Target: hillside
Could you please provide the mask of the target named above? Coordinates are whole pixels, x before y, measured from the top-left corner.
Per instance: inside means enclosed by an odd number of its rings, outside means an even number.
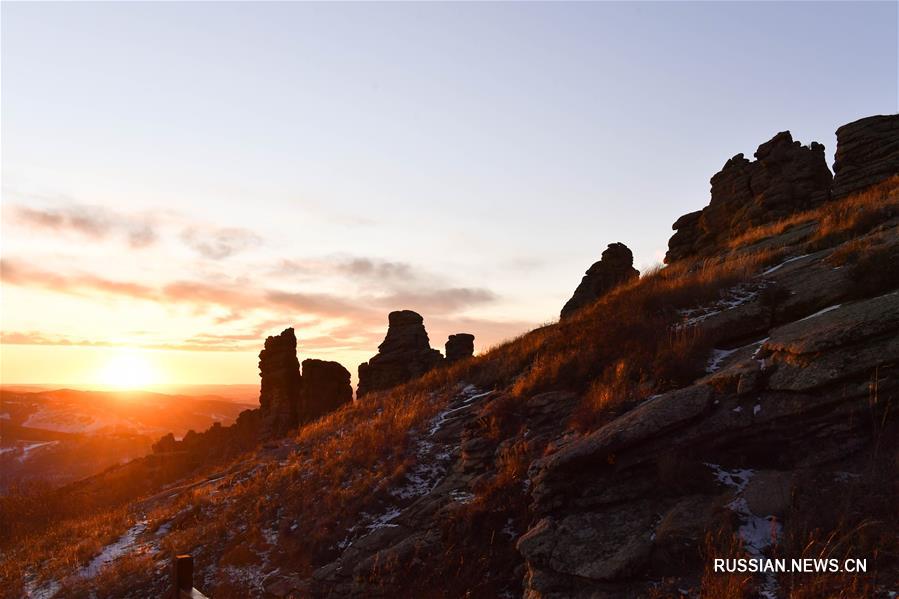
[[[260,443],[253,415],[184,444],[40,496],[16,495],[0,498],[1,587],[5,597],[159,597],[165,592],[171,553],[192,552],[196,561],[196,587],[216,599],[247,597],[709,597],[893,597],[899,589],[896,405],[899,377],[899,116],[867,118],[839,129],[835,176],[829,174],[821,145],[802,146],[785,131],[759,147],[754,161],[735,155],[713,179],[710,205],[677,221],[666,265],[635,278],[627,270],[610,285],[593,285],[589,277],[609,270],[593,266],[561,319],[473,357],[437,367],[401,386],[372,391],[324,416]],[[801,558],[868,558],[866,574],[715,574],[711,560],[741,556]]]

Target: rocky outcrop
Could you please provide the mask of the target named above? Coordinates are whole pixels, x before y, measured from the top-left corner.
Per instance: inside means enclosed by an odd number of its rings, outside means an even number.
[[[665,261],[669,263],[689,257],[710,255],[724,248],[727,241],[752,227],[781,219],[794,213],[809,209],[829,199],[832,176],[826,164],[823,145],[813,141],[808,147],[793,139],[789,131],[783,131],[757,148],[754,162],[739,154],[731,158],[711,180],[711,201],[705,209],[682,216],[674,223],[673,228],[676,232],[670,239]]]
[[[350,380],[351,376],[349,371],[337,362],[314,359],[305,359],[302,363],[302,391],[299,418],[301,422],[316,419],[352,401],[353,396]]]
[[[445,345],[446,362],[451,363],[474,356],[474,335],[466,333],[458,333],[450,335]]]
[[[516,544],[526,561],[525,598],[538,599],[581,597],[647,597],[661,579],[682,577],[675,588],[698,584],[698,578],[683,577],[685,572],[701,572],[705,566],[702,545],[714,531],[731,530],[749,556],[765,556],[788,542],[783,531],[810,506],[801,502],[806,493],[838,495],[870,468],[879,445],[896,432],[889,405],[899,395],[899,279],[884,279],[875,286],[859,286],[865,262],[877,253],[887,257],[899,247],[899,218],[893,217],[853,243],[867,249],[846,267],[834,268],[832,261],[847,248],[828,248],[771,266],[741,289],[742,299],[700,316],[696,326],[721,349],[712,350],[706,376],[686,387],[649,397],[595,431],[566,445],[531,464],[532,525]],[[750,584],[779,597],[774,578],[758,577]],[[769,289],[779,289],[777,310],[771,310]],[[792,239],[787,231],[779,241]]]
[[[303,361],[301,373],[296,350],[297,343],[293,328],[287,328],[280,335],[268,337],[259,356],[259,365],[261,381],[260,396],[260,430],[264,436],[277,437],[302,424],[322,416],[353,400],[349,371],[337,362],[308,359]]]
[[[441,364],[444,358],[439,351],[431,348],[421,315],[411,310],[393,311],[388,315],[388,331],[384,340],[379,346],[378,354],[359,366],[359,382],[357,392],[358,399],[372,391],[388,389],[404,383],[425,373]]]
[[[603,253],[599,261],[595,263],[588,269],[574,293],[562,309],[561,314],[562,319],[568,318],[579,310],[591,304],[614,287],[622,283],[638,277],[639,273],[633,266],[633,254],[627,246],[621,243],[611,243]]]
[[[837,198],[851,194],[899,174],[899,114],[867,117],[842,126],[836,130],[837,146],[835,155],[832,197]]]
[[[296,352],[297,342],[293,328],[287,328],[280,335],[267,337],[263,350],[259,353],[259,367],[261,380],[260,395],[261,427],[264,434],[274,436],[281,435],[298,425],[300,412],[299,407],[302,388],[302,380]]]

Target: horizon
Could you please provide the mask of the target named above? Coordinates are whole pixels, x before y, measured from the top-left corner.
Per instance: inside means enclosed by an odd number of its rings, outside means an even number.
[[[755,4],[637,3],[490,5],[150,4],[2,4],[2,307],[1,384],[144,389],[149,386],[258,385],[257,358],[266,337],[294,326],[300,356],[340,361],[357,381],[357,365],[374,355],[387,330],[387,312],[409,308],[423,315],[432,347],[441,350],[449,333],[475,333],[476,354],[557,317],[564,302],[609,242],[624,242],[642,273],[661,261],[675,219],[708,204],[708,179],[738,152],[751,157],[757,146],[786,129],[801,143],[822,142],[832,167],[836,127],[863,117],[897,111],[896,3],[753,3]],[[832,39],[853,39],[835,52]]]

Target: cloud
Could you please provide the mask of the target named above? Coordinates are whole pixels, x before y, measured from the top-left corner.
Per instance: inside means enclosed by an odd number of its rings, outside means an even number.
[[[175,281],[156,287],[134,282],[108,279],[87,273],[60,274],[44,271],[18,261],[3,258],[0,262],[0,277],[5,283],[26,287],[39,287],[63,293],[78,294],[97,292],[166,303],[194,304],[199,307],[223,306],[232,313],[224,319],[233,320],[244,311],[262,308],[289,309],[312,315],[331,318],[366,318],[378,317],[388,310],[413,309],[424,314],[442,315],[452,313],[472,306],[496,301],[495,293],[483,288],[452,287],[403,291],[379,295],[360,295],[352,301],[330,293],[295,292],[278,289],[259,288],[246,281],[227,283],[185,280]]]
[[[89,274],[83,274],[76,276],[67,276],[36,269],[29,265],[3,258],[0,262],[0,278],[4,283],[27,287],[39,287],[62,293],[78,294],[88,292],[101,292],[126,296],[142,299],[155,299],[159,296],[151,287],[137,283],[111,280]]]
[[[147,247],[156,241],[157,235],[152,219],[145,215],[124,215],[99,206],[72,204],[60,208],[50,209],[39,209],[22,206],[13,206],[13,216],[15,221],[27,227],[51,230],[60,233],[71,232],[97,240],[113,235],[122,235],[133,248]]]
[[[470,307],[495,301],[498,297],[489,289],[461,287],[455,288],[450,287],[427,290],[420,290],[400,291],[374,300],[375,304],[390,310],[401,309],[412,309],[421,313],[444,314],[456,312]]]
[[[354,258],[337,265],[337,271],[355,277],[362,277],[380,280],[394,280],[409,281],[418,279],[422,276],[414,270],[409,263],[376,260],[365,258]]]
[[[5,332],[0,335],[0,343],[7,345],[23,345],[97,347],[148,349],[157,350],[190,351],[254,351],[261,345],[258,339],[248,340],[230,340],[226,337],[219,340],[190,339],[182,342],[125,342],[80,338],[61,335],[49,335],[35,331],[25,332]]]
[[[420,271],[410,264],[405,262],[381,260],[376,258],[359,257],[332,256],[332,257],[313,259],[284,259],[270,273],[275,275],[332,276],[345,277],[357,282],[361,281],[372,282],[390,283],[418,281],[429,278],[426,274]]]
[[[316,293],[289,292],[277,290],[267,290],[264,298],[270,303],[276,306],[327,317],[358,317],[372,313],[370,309],[366,308],[361,304],[352,303],[331,294]]]
[[[204,257],[215,260],[220,260],[231,256],[248,249],[261,245],[262,238],[250,230],[238,228],[205,229],[198,227],[187,227],[181,234],[181,240],[189,247]]]

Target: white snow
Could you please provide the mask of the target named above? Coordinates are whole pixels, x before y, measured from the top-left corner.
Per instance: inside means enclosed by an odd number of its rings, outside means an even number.
[[[738,493],[743,491],[754,473],[754,470],[748,469],[739,469],[730,471],[726,470],[719,465],[710,463],[705,463],[705,465],[711,468],[716,479],[721,483],[736,489]]]
[[[456,503],[466,504],[470,503],[474,500],[476,496],[470,492],[459,490],[454,490],[450,492],[450,496]]]
[[[830,306],[810,315],[796,321],[797,322],[802,322],[816,317],[829,312],[837,309],[841,307],[841,304],[835,304],[837,305]]]
[[[762,557],[765,550],[776,544],[782,533],[783,527],[774,516],[757,516],[750,509],[742,494],[755,472],[750,469],[740,469],[728,471],[716,464],[706,463],[712,470],[718,481],[735,489],[735,498],[726,506],[739,517],[742,523],[737,531],[747,552],[753,557]],[[775,599],[779,596],[777,581],[773,573],[767,573],[759,593],[767,599],[771,598]]]
[[[248,587],[261,592],[263,589],[263,581],[266,575],[264,570],[268,565],[264,563],[261,565],[249,565],[240,567],[232,565],[222,567],[221,571],[225,573],[231,581],[248,586]]]
[[[761,276],[765,276],[774,272],[778,270],[782,267],[787,264],[806,257],[811,254],[803,254],[803,255],[792,257],[775,266],[768,269],[761,274]]]
[[[390,491],[391,495],[404,503],[432,492],[445,475],[451,459],[451,448],[447,448],[432,439],[455,413],[470,408],[474,401],[491,395],[493,391],[482,392],[473,385],[466,385],[459,393],[449,407],[439,412],[429,423],[426,433],[419,438],[415,446],[416,461],[406,474],[404,484]],[[392,522],[403,512],[398,506],[390,505],[379,516],[361,512],[360,522],[347,530],[347,536],[337,544],[337,548],[344,550],[352,545],[358,537],[358,533],[364,529],[366,534],[378,529],[398,526]],[[460,491],[455,491],[450,494],[454,501],[468,504],[475,496]]]
[[[772,516],[761,517],[753,514],[750,510],[744,498],[740,497],[731,502],[728,506],[732,511],[740,516],[743,522],[738,531],[746,549],[751,555],[758,557],[762,555],[765,549],[776,543],[780,535],[782,528],[781,524]]]
[[[758,345],[758,347],[752,355],[753,359],[757,356],[760,351],[763,344],[770,339],[770,337],[766,337],[762,339],[753,343],[749,344],[750,346],[757,345]]]
[[[18,457],[19,462],[23,462],[28,459],[33,451],[42,447],[51,447],[56,445],[60,443],[58,440],[57,441],[37,442],[33,443],[29,443],[22,446],[22,455]]]
[[[54,580],[51,580],[38,587],[32,578],[26,582],[24,591],[25,595],[28,599],[52,599],[60,590],[61,586],[59,582]]]
[[[142,520],[133,526],[127,531],[116,541],[108,545],[86,566],[79,571],[79,575],[83,578],[92,578],[98,574],[101,569],[132,550],[136,542],[137,537],[144,532],[147,524],[147,520]]]
[[[277,528],[271,527],[271,528],[267,528],[262,531],[264,537],[266,541],[269,545],[277,545],[279,537]]]
[[[760,404],[756,404],[753,408],[753,414],[756,415],[760,413],[761,411],[761,406]]]
[[[722,362],[728,357],[740,349],[741,348],[731,349],[732,350],[713,349],[706,369],[706,373],[714,373],[719,369]]]
[[[681,310],[680,313],[685,320],[677,325],[678,330],[684,328],[697,325],[707,319],[720,313],[737,307],[755,299],[758,295],[758,290],[745,284],[740,284],[727,290],[722,298],[710,305],[691,309]]]
[[[842,471],[834,472],[834,481],[838,482],[845,483],[853,479],[859,478],[863,475],[860,474]]]
[[[512,518],[508,518],[508,519],[500,533],[507,536],[511,539],[515,539],[518,535],[514,528],[514,523]]]

